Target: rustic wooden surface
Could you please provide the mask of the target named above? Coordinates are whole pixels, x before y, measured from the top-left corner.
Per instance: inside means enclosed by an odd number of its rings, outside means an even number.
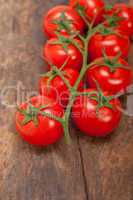
[[[3,106],[0,97],[0,200],[88,200],[133,200],[133,161],[132,157],[133,153],[133,118],[129,117],[124,117],[118,130],[110,137],[103,140],[97,139],[93,140],[84,136],[79,133],[75,134],[72,127],[72,145],[68,147],[63,141],[46,149],[38,149],[23,142],[19,136],[15,132],[13,118],[15,109]],[[0,3],[0,91],[2,92],[4,87],[11,86],[5,94],[7,103],[11,103],[16,101],[16,91],[20,86],[21,91],[25,96],[29,94],[28,92],[33,90],[37,91],[37,84],[40,73],[45,69],[44,64],[41,58],[41,50],[45,40],[42,31],[42,16],[48,9],[57,4],[64,3],[63,0],[13,0],[1,0]],[[129,62],[133,65],[133,48],[130,54]],[[129,110],[131,110],[133,98],[129,100]],[[133,1],[129,2],[133,5]]]

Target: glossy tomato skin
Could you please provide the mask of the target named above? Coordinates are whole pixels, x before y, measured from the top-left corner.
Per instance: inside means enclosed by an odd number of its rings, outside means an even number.
[[[120,68],[115,68],[115,71],[111,72],[110,68],[104,64],[104,62],[103,58],[100,58],[99,61],[102,65],[95,65],[90,68],[87,72],[87,81],[89,86],[93,88],[97,88],[97,87],[94,80],[97,80],[100,86],[103,91],[107,91],[110,94],[116,94],[119,92],[124,92],[131,83],[132,81],[132,72],[131,68],[127,62],[124,59],[120,58],[116,64],[116,65],[119,64],[123,65],[124,68],[118,67]]]
[[[44,59],[48,60],[51,63],[59,68],[63,65],[66,60],[67,62],[64,68],[71,68],[75,69],[79,71],[81,69],[83,61],[83,57],[81,53],[73,44],[69,44],[67,48],[68,49],[64,49],[62,44],[53,44],[54,42],[58,42],[58,39],[56,38],[50,38],[52,39],[48,40],[44,47],[43,56],[44,54]],[[81,47],[82,49],[82,42],[80,40],[74,39]]]
[[[110,134],[118,127],[121,117],[121,113],[118,108],[119,107],[121,107],[120,101],[117,99],[110,101],[111,106],[112,104],[113,109],[106,107],[105,106],[99,109],[98,113],[96,113],[97,107],[97,101],[95,100],[93,100],[86,96],[80,96],[76,98],[72,111],[72,117],[75,124],[82,132],[89,136],[96,137],[104,137]],[[87,89],[89,90],[84,90],[87,91],[95,91],[92,89]]]
[[[133,8],[126,5],[127,4],[121,3],[117,3],[119,4],[115,4],[113,8],[111,8],[113,9],[109,11],[106,13],[110,16],[112,16],[116,13],[119,13],[116,15],[122,19],[119,21],[118,22],[116,25],[115,29],[120,32],[120,33],[125,35],[129,37],[131,37],[133,34]]]
[[[85,12],[87,19],[88,17],[89,22],[90,22],[94,21],[95,23],[94,24],[96,25],[101,22],[103,21],[103,16],[105,13],[104,7],[104,3],[103,0],[70,0],[70,5],[73,7],[75,7],[77,3],[85,8]]]
[[[36,125],[31,121],[28,123],[24,125],[22,125],[22,123],[24,119],[24,115],[17,111],[16,114],[16,129],[22,138],[27,142],[33,145],[40,146],[46,146],[54,143],[58,141],[63,135],[63,128],[60,122],[57,121],[49,118],[50,117],[42,116],[40,113],[38,116],[38,126],[34,126]],[[46,108],[42,110],[45,112],[47,112],[55,115],[59,117],[62,117],[63,115],[63,109],[59,105],[54,103],[51,99],[45,97],[37,96],[38,97],[33,97],[30,101],[31,104],[38,108],[39,106],[46,105],[50,105]],[[26,110],[28,105],[27,103],[23,103],[20,107],[21,109],[25,109]]]
[[[91,61],[103,56],[103,51],[104,49],[108,57],[109,56],[115,56],[119,53],[121,52],[121,57],[126,58],[127,58],[130,48],[130,41],[128,37],[124,36],[119,36],[114,34],[110,35],[103,35],[100,33],[96,33],[91,39],[88,48],[89,53],[89,57]]]
[[[53,99],[57,102],[64,108],[65,108],[68,103],[68,99],[69,99],[70,92],[67,87],[63,80],[57,75],[55,78],[54,77],[48,86],[48,82],[49,78],[47,77],[42,77],[39,81],[39,90],[41,95],[47,96]],[[75,83],[79,75],[78,71],[74,70],[70,68],[68,68],[62,71],[66,72],[65,73],[65,77],[69,82],[72,87]],[[83,81],[81,81],[79,85],[78,89],[80,92],[83,88]]]
[[[70,25],[71,31],[71,33],[80,32],[82,35],[84,32],[85,28],[85,24],[81,17],[78,14],[72,7],[63,5],[58,5],[60,6],[56,6],[49,11],[48,12],[45,16],[44,19],[44,28],[43,26],[44,31],[48,37],[55,37],[56,35],[56,33],[54,32],[58,31],[59,26],[58,25],[53,23],[53,21],[58,20],[60,20],[62,13],[64,13],[66,18],[66,19],[71,21]],[[66,36],[68,36],[69,35],[65,29],[61,29],[63,30],[60,30],[60,34]]]

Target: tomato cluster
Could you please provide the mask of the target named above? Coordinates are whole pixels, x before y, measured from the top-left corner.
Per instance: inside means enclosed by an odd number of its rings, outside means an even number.
[[[27,102],[20,105],[16,113],[16,128],[25,141],[35,145],[41,145],[45,146],[57,142],[64,134],[67,138],[68,130],[68,125],[70,114],[73,121],[77,127],[84,133],[90,136],[97,137],[103,137],[109,135],[118,126],[122,116],[121,109],[121,101],[115,96],[120,93],[124,93],[132,81],[132,70],[126,60],[129,53],[131,42],[131,38],[133,34],[133,8],[124,4],[107,5],[101,0],[70,0],[69,5],[60,5],[53,8],[46,14],[44,18],[43,29],[49,39],[44,46],[43,51],[43,55],[50,70],[39,79],[39,95],[32,98]]]

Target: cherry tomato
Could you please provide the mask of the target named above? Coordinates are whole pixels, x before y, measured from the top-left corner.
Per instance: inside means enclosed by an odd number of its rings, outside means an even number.
[[[78,4],[85,9],[85,13],[87,18],[88,18],[90,22],[93,22],[93,20],[95,25],[101,22],[102,20],[103,22],[104,8],[104,4],[103,0],[70,0],[70,4],[72,7],[76,7],[77,5]]]
[[[68,43],[70,44],[65,43],[59,44],[59,40],[55,38],[52,38],[45,44],[44,49],[44,59],[48,60],[51,63],[59,68],[63,65],[66,60],[66,63],[65,68],[72,68],[78,70],[80,70],[82,66],[83,58],[82,54],[81,54],[80,50],[77,49],[74,44]],[[82,44],[80,40],[74,39],[73,39],[80,47],[81,48],[82,48]],[[56,43],[58,44],[53,44]]]
[[[107,17],[107,19],[106,23],[110,26],[114,27],[117,30],[122,34],[127,35],[125,36],[131,37],[133,34],[133,8],[130,7],[123,3],[117,3],[119,4],[115,4],[113,8],[109,11],[107,12],[108,16],[109,16],[111,17]]]
[[[88,51],[89,49],[89,56],[90,60],[95,60],[95,59],[103,56],[103,51],[104,49],[108,57],[109,56],[115,56],[119,53],[121,53],[121,56],[125,58],[127,57],[129,52],[130,46],[130,41],[128,37],[124,36],[119,36],[115,34],[105,35],[100,34],[102,33],[97,33],[92,37],[90,41]]]
[[[29,143],[33,145],[42,146],[46,146],[54,143],[58,141],[63,135],[63,128],[61,123],[49,117],[45,116],[43,116],[41,112],[44,112],[55,115],[58,117],[62,117],[63,115],[63,110],[59,104],[55,104],[51,99],[45,97],[37,96],[31,99],[28,103],[23,103],[20,107],[21,111],[17,111],[16,114],[16,128],[19,133],[24,140]],[[35,112],[32,107],[32,111],[29,106],[29,105],[34,107],[35,109],[40,107],[40,111],[36,112]],[[28,114],[23,114],[26,112]],[[36,122],[38,123],[36,125],[35,121]],[[41,108],[42,105],[42,110]]]
[[[62,78],[57,75],[49,82],[49,78],[51,77],[42,77],[39,81],[39,90],[41,95],[47,96],[53,99],[58,102],[64,108],[65,108],[68,102],[69,97],[70,93],[70,92],[66,85],[62,79]],[[70,68],[66,68],[68,69],[63,70],[63,74],[70,84],[72,86],[74,85],[79,75],[78,71],[74,70]],[[79,91],[83,89],[83,82],[81,81],[78,89]]]
[[[103,137],[109,135],[119,124],[121,117],[121,113],[118,108],[121,106],[120,103],[121,102],[117,99],[109,101],[109,103],[111,106],[111,108],[104,105],[98,109],[98,102],[94,99],[91,98],[91,94],[90,96],[81,96],[77,97],[73,106],[72,111],[72,117],[77,127],[84,133],[90,136],[97,137]],[[97,90],[92,89],[88,89],[84,91],[87,92],[94,92]]]
[[[44,31],[47,35],[48,37],[52,37],[56,36],[56,31],[60,32],[61,34],[67,36],[65,35],[75,34],[78,30],[82,35],[85,29],[85,24],[81,17],[78,14],[72,7],[63,5],[59,5],[51,9],[46,15],[44,19]]]
[[[100,65],[97,64],[91,67],[87,72],[87,81],[90,87],[95,88],[97,88],[95,82],[95,80],[97,80],[100,86],[103,91],[108,91],[108,93],[113,94],[115,94],[119,92],[125,91],[127,87],[131,84],[132,80],[132,73],[131,68],[127,62],[121,58],[118,59],[116,63],[113,63],[113,59],[112,57],[110,58],[109,59],[107,64],[104,60],[104,58],[100,58],[99,61],[99,63]]]

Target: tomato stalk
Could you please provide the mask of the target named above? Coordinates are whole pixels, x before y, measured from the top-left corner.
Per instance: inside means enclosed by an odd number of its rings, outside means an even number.
[[[72,88],[69,82],[64,76],[62,73],[62,71],[55,66],[52,66],[52,67],[56,72],[62,79],[70,91],[72,90]]]
[[[66,143],[69,144],[71,140],[70,138],[69,129],[69,122],[71,110],[75,99],[75,97],[73,94],[70,98],[69,102],[66,109],[63,119],[63,123],[64,133]]]
[[[83,39],[84,45],[84,49],[82,54],[83,56],[83,64],[78,78],[74,85],[71,89],[71,95],[69,99],[69,102],[66,109],[64,116],[64,121],[63,125],[64,129],[65,137],[70,140],[69,131],[69,120],[71,112],[72,107],[75,99],[78,94],[79,94],[77,90],[80,82],[84,76],[88,68],[92,66],[94,63],[95,62],[90,62],[92,63],[88,64],[88,45],[90,40],[93,34],[94,35],[96,33],[99,28],[98,26],[94,28],[91,28],[93,27],[89,25],[89,29],[87,35],[87,37]]]

